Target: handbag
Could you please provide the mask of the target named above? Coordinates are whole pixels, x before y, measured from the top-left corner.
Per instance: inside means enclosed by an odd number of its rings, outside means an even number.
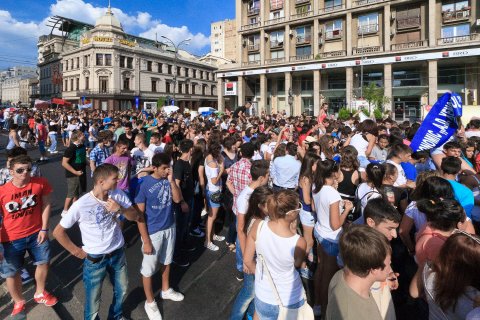
[[[215,192],[210,194],[210,199],[213,203],[220,204],[222,202],[223,198],[223,194],[221,190]]]
[[[279,307],[279,311],[278,320],[315,320],[313,310],[308,303],[305,291],[302,285],[303,296],[304,300],[304,304],[300,307],[296,309],[290,309],[284,306],[282,302],[277,289],[274,282],[267,265],[266,261],[261,254],[257,252],[257,257],[260,261],[264,269],[266,270],[267,278],[275,294]],[[256,240],[258,241],[259,232],[265,221],[261,221],[257,229],[257,235]]]

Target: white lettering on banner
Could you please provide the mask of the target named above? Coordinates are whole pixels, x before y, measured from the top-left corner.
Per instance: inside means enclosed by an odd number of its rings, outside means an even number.
[[[402,58],[404,59],[402,60],[407,61],[414,61],[418,59],[418,56],[406,56]]]
[[[420,142],[419,150],[428,150],[434,147],[435,147],[442,137],[442,135],[437,133],[433,133],[432,130],[428,130],[427,134],[424,137],[421,143]]]
[[[468,56],[468,51],[466,50],[464,51],[456,51],[452,52],[452,56],[458,57],[463,56]]]

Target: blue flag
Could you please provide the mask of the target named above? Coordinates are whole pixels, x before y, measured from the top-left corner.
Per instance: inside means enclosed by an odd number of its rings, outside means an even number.
[[[457,93],[444,93],[438,100],[427,115],[413,138],[410,146],[414,152],[436,148],[444,144],[455,133],[458,128],[457,117],[462,116],[462,99]]]

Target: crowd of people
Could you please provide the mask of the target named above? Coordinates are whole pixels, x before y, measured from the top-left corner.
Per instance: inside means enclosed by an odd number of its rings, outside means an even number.
[[[45,289],[50,261],[49,231],[52,226],[54,239],[72,255],[83,260],[83,279],[85,290],[84,319],[98,319],[103,278],[108,274],[113,286],[113,299],[107,319],[123,319],[123,305],[128,288],[127,261],[122,230],[125,224],[136,224],[142,243],[143,260],[140,269],[145,297],[144,308],[149,320],[162,319],[155,297],[154,276],[162,277],[160,299],[183,301],[184,295],[170,286],[171,263],[188,268],[196,240],[201,238],[206,251],[228,250],[236,256],[231,275],[243,283],[231,309],[230,319],[366,319],[477,319],[480,315],[480,279],[476,269],[480,264],[480,176],[480,119],[472,119],[444,144],[431,150],[414,152],[409,146],[421,123],[395,122],[390,118],[360,121],[356,114],[343,121],[327,114],[328,105],[322,104],[318,116],[250,115],[251,103],[220,115],[150,114],[144,111],[54,110],[38,111],[20,110],[5,119],[8,135],[6,168],[0,170],[0,203],[2,212],[0,270],[14,303],[12,317],[24,314],[26,303],[22,293],[22,278],[26,251],[35,266],[35,301],[52,307],[59,300]],[[40,153],[40,163],[57,153],[59,144],[64,146],[61,165],[65,173],[67,190],[60,222],[55,227],[49,224],[52,187],[25,150],[36,145]],[[78,224],[83,243],[75,243],[69,238],[67,230]],[[87,190],[87,179],[93,180],[93,190]]]

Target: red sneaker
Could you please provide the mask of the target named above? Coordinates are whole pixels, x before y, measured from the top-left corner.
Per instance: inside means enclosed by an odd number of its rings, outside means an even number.
[[[54,306],[58,301],[58,299],[54,296],[49,293],[45,290],[44,290],[42,294],[38,295],[35,295],[34,298],[35,301],[40,304],[44,304],[49,307]]]
[[[11,317],[13,317],[22,313],[25,311],[25,304],[26,304],[25,300],[22,300],[22,301],[15,303],[14,306],[13,310],[11,314]]]

